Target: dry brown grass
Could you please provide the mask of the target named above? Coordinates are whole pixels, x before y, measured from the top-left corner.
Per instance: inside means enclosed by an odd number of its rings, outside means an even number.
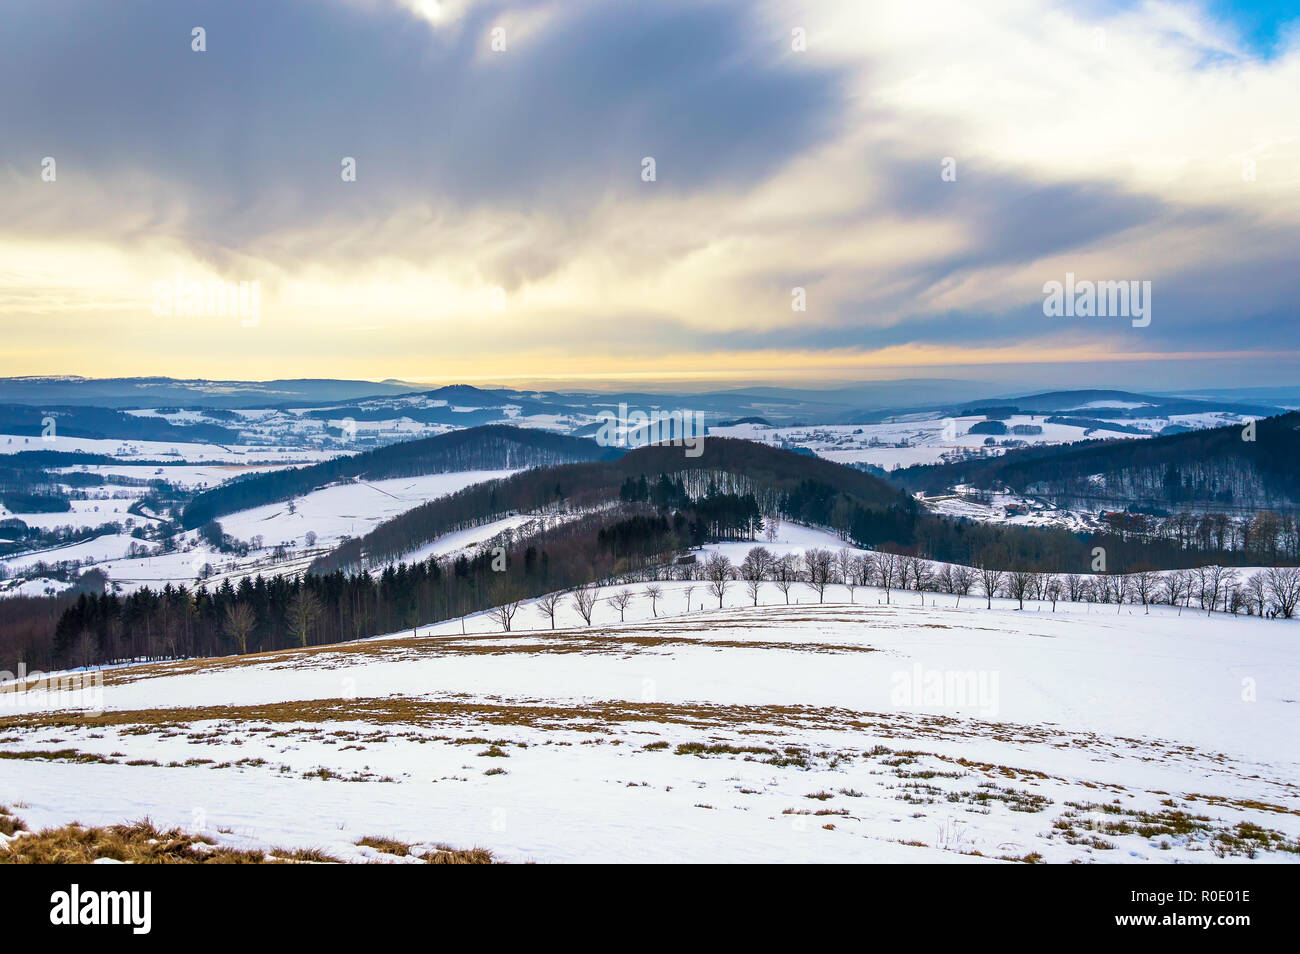
[[[1251,799],[1238,799],[1222,796],[1191,793],[1184,796],[1188,801],[1201,801],[1212,807],[1226,807],[1233,808],[1243,811],[1256,811],[1279,814],[1300,815],[1300,809],[1291,808],[1277,804]],[[1165,804],[1173,806],[1172,800],[1168,800]]]
[[[425,853],[422,857],[426,864],[491,864],[496,863],[490,851],[478,847],[466,850],[443,845],[436,845],[434,851]]]
[[[356,841],[355,845],[370,847],[380,852],[406,858],[411,852],[411,845],[391,838],[379,836],[364,836]]]
[[[429,864],[490,864],[497,863],[490,851],[482,848],[460,849],[440,844],[421,853],[416,851],[414,846],[396,839],[382,836],[366,836],[357,840],[355,844],[371,847],[383,853],[401,857],[415,856]]]
[[[110,859],[125,863],[145,864],[206,863],[230,864],[267,863],[273,860],[260,850],[238,850],[216,846],[212,839],[175,829],[160,831],[148,819],[131,824],[96,827],[85,827],[76,823],[25,834],[0,847],[0,864],[86,864],[101,859]],[[290,858],[275,858],[286,861],[297,860]]]
[[[950,728],[960,735],[970,734],[958,720],[944,716],[856,713],[846,709],[797,706],[741,706],[700,703],[679,704],[621,701],[599,701],[576,705],[501,703],[462,699],[434,700],[397,696],[379,698],[298,700],[231,706],[192,706],[130,710],[108,710],[96,715],[64,710],[0,717],[0,732],[40,728],[97,729],[113,726],[137,726],[188,732],[198,722],[279,723],[359,722],[439,727],[462,719],[477,724],[510,725],[540,728],[557,726],[572,729],[622,723],[687,723],[699,726],[722,727],[762,725],[781,728],[840,728],[893,734],[906,725],[916,730]]]
[[[134,864],[339,864],[344,862],[320,849],[308,848],[237,849],[219,845],[211,838],[178,829],[160,830],[148,819],[129,824],[89,827],[76,823],[32,832],[6,808],[0,806],[0,830],[9,835],[21,834],[0,846],[0,864],[87,864],[103,859]],[[420,856],[428,864],[494,864],[492,853],[482,847],[465,850],[439,845]],[[405,856],[411,853],[411,846],[397,840],[370,836],[356,842],[393,855]]]
[[[0,833],[10,837],[17,832],[26,830],[26,825],[22,820],[13,815],[7,806],[0,805]]]
[[[293,723],[358,722],[377,727],[399,725],[423,730],[492,725],[600,733],[616,726],[643,723],[687,725],[694,729],[731,729],[741,732],[832,729],[883,738],[940,740],[989,739],[1011,744],[1047,742],[1052,745],[1087,749],[1103,747],[1112,752],[1128,743],[1122,739],[1105,739],[1092,733],[1069,733],[1038,726],[980,722],[935,714],[862,712],[836,707],[597,701],[566,705],[484,701],[462,697],[437,699],[389,696],[380,698],[322,699],[240,705],[113,710],[92,714],[64,710],[0,717],[0,735],[11,733],[15,740],[28,731],[43,729],[97,731],[116,726],[131,735],[159,733],[183,734],[196,742],[194,723],[216,722],[211,740],[220,742],[226,728]],[[1149,739],[1131,743],[1144,756],[1162,758],[1172,754],[1189,754],[1180,747]],[[1045,777],[1034,770],[1003,768],[1006,778]],[[50,758],[49,754],[15,752],[13,757]],[[983,769],[992,767],[969,761],[965,767]]]

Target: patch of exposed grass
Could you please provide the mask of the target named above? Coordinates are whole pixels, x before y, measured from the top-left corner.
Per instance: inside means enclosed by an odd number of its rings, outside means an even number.
[[[1160,839],[1159,846],[1167,850],[1170,846],[1170,840],[1202,844],[1219,857],[1240,856],[1255,858],[1260,851],[1300,854],[1300,839],[1290,839],[1281,832],[1244,821],[1226,825],[1209,817],[1178,810],[1146,811],[1125,809],[1114,804],[1068,803],[1071,809],[1053,823],[1053,829],[1071,844],[1087,844],[1093,847],[1113,847],[1109,843],[1082,833],[1092,832],[1113,837],[1138,836],[1149,841]],[[1115,820],[1090,817],[1093,812],[1110,816]]]
[[[445,845],[437,845],[434,850],[420,856],[426,864],[490,864],[497,863],[489,850],[478,847],[471,849],[458,849]]]
[[[1000,802],[1006,805],[1012,812],[1032,813],[1043,812],[1051,803],[1050,799],[1037,794],[999,786],[991,782],[981,783],[976,792],[948,793],[947,798],[949,802],[966,801],[981,807],[988,807],[991,803]]]
[[[411,852],[411,845],[391,838],[376,836],[364,836],[356,841],[355,845],[370,847],[380,852],[406,858]]]
[[[115,760],[97,754],[84,752],[71,748],[53,750],[40,750],[0,751],[0,759],[51,761],[64,761],[80,763],[111,763]]]
[[[674,751],[676,755],[691,755],[702,758],[713,755],[777,755],[776,750],[771,748],[758,746],[736,746],[720,743],[711,743],[692,742],[679,744]]]
[[[1197,794],[1193,793],[1185,796],[1189,800],[1203,801],[1212,807],[1229,807],[1244,811],[1256,811],[1280,814],[1300,815],[1300,809],[1289,808],[1285,806],[1253,799],[1235,799],[1219,796]],[[1161,803],[1174,807],[1175,802],[1171,799]]]
[[[260,850],[240,850],[217,846],[212,839],[177,829],[161,831],[146,819],[132,824],[97,827],[87,827],[74,823],[33,833],[25,833],[0,847],[0,864],[84,864],[103,859],[135,864],[214,863],[225,864],[268,863],[300,860],[288,856],[272,858]]]
[[[30,833],[22,821],[5,808],[0,807],[0,829],[12,837],[0,847],[0,864],[87,864],[103,859],[136,864],[342,864],[342,860],[318,848],[236,849],[220,845],[206,835],[185,832],[181,829],[160,830],[148,819],[129,824],[88,827],[75,822]],[[418,856],[428,864],[480,864],[495,863],[491,852],[482,848],[463,850],[440,844]],[[412,853],[411,846],[395,839],[367,836],[355,842],[401,858]]]
[[[22,819],[15,817],[7,806],[0,805],[0,833],[8,836],[12,836],[19,831],[26,831],[26,826]]]

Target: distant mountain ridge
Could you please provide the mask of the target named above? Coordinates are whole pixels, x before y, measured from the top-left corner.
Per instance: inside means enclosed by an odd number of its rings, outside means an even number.
[[[1177,414],[1220,412],[1254,416],[1276,415],[1286,409],[1270,403],[1243,401],[1211,401],[1188,397],[1162,396],[1118,390],[1100,390],[1092,389],[1043,392],[997,401],[999,405],[1013,407],[1021,413],[1046,414],[1085,411],[1092,417],[1109,418],[1161,417]]]
[[[314,419],[381,420],[403,415],[422,423],[459,427],[508,422],[515,416],[543,415],[558,419],[552,430],[576,433],[591,421],[560,422],[565,417],[588,417],[624,404],[631,408],[700,411],[711,426],[734,420],[762,419],[776,426],[874,423],[912,414],[958,415],[967,407],[1012,406],[1027,414],[1059,414],[1086,410],[1088,417],[1118,419],[1218,412],[1255,416],[1275,415],[1290,408],[1246,393],[1236,400],[1226,390],[1204,398],[1188,395],[1154,394],[1108,389],[1084,389],[1026,393],[1012,398],[984,384],[936,379],[869,382],[857,386],[824,389],[757,387],[687,393],[632,391],[557,391],[458,384],[431,387],[408,382],[317,379],[287,379],[267,381],[215,381],[158,377],[94,379],[66,376],[0,378],[0,403],[33,407],[89,406],[113,409],[180,408],[228,412],[233,409],[295,409]]]
[[[323,379],[288,379],[259,382],[243,381],[212,381],[201,379],[175,379],[167,377],[134,377],[95,379],[73,376],[28,376],[0,378],[0,403],[35,405],[85,405],[121,409],[146,408],[169,405],[232,408],[279,406],[295,402],[313,403],[412,393],[424,387],[401,382],[376,382]]]
[[[124,441],[145,440],[164,442],[229,444],[238,440],[238,431],[213,423],[174,424],[161,417],[126,414],[118,410],[92,405],[44,405],[40,407],[18,404],[0,404],[0,434],[28,437],[38,437],[48,434],[69,438],[104,439]]]

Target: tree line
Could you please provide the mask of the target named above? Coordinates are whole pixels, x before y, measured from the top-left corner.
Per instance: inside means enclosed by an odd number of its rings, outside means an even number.
[[[648,515],[643,508],[631,505],[546,524],[527,534],[502,533],[468,554],[393,565],[378,571],[312,573],[246,578],[213,586],[166,585],[159,590],[146,587],[125,595],[108,592],[84,593],[41,604],[46,615],[12,638],[0,639],[0,666],[14,670],[20,661],[30,669],[99,665],[113,662],[227,655],[327,644],[398,631],[466,615],[600,580],[641,576],[650,565],[667,564],[698,531],[699,514],[676,514],[666,533],[617,535],[619,525]],[[51,608],[57,608],[57,622],[50,630],[42,627]]]
[[[831,585],[847,587],[852,602],[856,589],[870,587],[883,591],[885,602],[890,604],[893,592],[910,590],[924,597],[928,592],[958,597],[980,596],[990,609],[994,598],[1015,600],[1021,610],[1026,600],[1050,602],[1054,612],[1058,602],[1153,606],[1159,604],[1275,619],[1293,619],[1300,610],[1300,566],[1279,566],[1244,574],[1231,567],[1204,565],[1176,571],[1141,570],[1130,573],[1064,573],[1020,567],[1007,568],[995,553],[981,555],[974,566],[932,562],[918,556],[886,550],[862,553],[847,549],[812,548],[801,554],[775,554],[765,546],[754,546],[738,566],[718,552],[711,553],[703,563],[673,567],[672,573],[679,579],[704,581],[706,591],[721,608],[726,593],[733,584],[742,583],[753,605],[759,605],[761,586],[773,583],[789,605],[792,590],[800,586],[822,603]]]

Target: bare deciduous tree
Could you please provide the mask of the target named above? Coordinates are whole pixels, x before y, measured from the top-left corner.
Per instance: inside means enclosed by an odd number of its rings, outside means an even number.
[[[1011,597],[1017,600],[1019,610],[1024,611],[1024,599],[1034,582],[1036,575],[1033,571],[1022,568],[1017,568],[1007,573],[1006,584]]]
[[[597,590],[594,585],[588,584],[576,588],[573,592],[573,604],[586,625],[591,625],[592,615],[597,599]]]
[[[855,561],[854,568],[855,577],[858,586],[865,587],[870,586],[875,573],[875,555],[871,553],[859,554]]]
[[[769,574],[775,561],[773,555],[764,547],[759,546],[750,549],[740,567],[740,576],[745,581],[747,592],[751,599],[754,606],[758,606],[758,598],[762,583]]]
[[[1221,601],[1225,603],[1225,609],[1228,595],[1238,578],[1237,572],[1233,569],[1215,565],[1197,568],[1197,579],[1200,590],[1201,604],[1207,611],[1207,615],[1215,610]]]
[[[225,633],[235,646],[239,655],[247,653],[247,640],[256,622],[253,610],[247,603],[235,602],[228,605],[225,613],[224,626]]]
[[[877,585],[884,590],[887,604],[890,604],[890,594],[892,589],[899,585],[902,566],[902,557],[897,554],[886,551],[882,551],[877,554],[875,562],[875,575]]]
[[[290,601],[286,613],[289,632],[294,638],[296,645],[302,647],[308,644],[309,628],[320,614],[320,603],[314,594],[304,586],[300,587]]]
[[[933,571],[928,561],[916,556],[907,556],[902,558],[902,583],[905,589],[909,586],[919,593],[923,593],[929,587],[933,577]],[[924,605],[923,595],[920,602]]]
[[[1267,579],[1269,594],[1279,613],[1286,619],[1293,618],[1298,604],[1300,604],[1300,567],[1272,567],[1267,572]]]
[[[1132,575],[1133,591],[1144,607],[1144,615],[1149,615],[1149,604],[1154,601],[1160,580],[1159,575],[1152,570],[1142,569]]]
[[[1113,585],[1111,591],[1117,605],[1117,615],[1120,613],[1125,602],[1131,600],[1132,596],[1132,581],[1130,577],[1126,575],[1118,575],[1113,578]]]
[[[1245,593],[1252,607],[1259,617],[1265,617],[1268,596],[1267,575],[1266,571],[1260,571],[1251,575],[1245,582]]]
[[[833,556],[834,576],[839,583],[847,585],[851,583],[853,568],[853,553],[849,548],[845,547],[839,549]]]
[[[620,622],[625,621],[625,614],[626,610],[633,600],[634,596],[630,590],[624,589],[607,598],[607,602],[620,612]]]
[[[1057,574],[1053,573],[1046,573],[1044,577],[1043,593],[1045,598],[1050,600],[1052,605],[1052,612],[1055,612],[1057,603],[1062,593],[1063,587],[1062,582]]]
[[[561,594],[557,592],[548,594],[540,598],[537,604],[537,608],[544,616],[548,618],[552,629],[555,629],[556,623],[556,615],[562,598]]]
[[[517,614],[520,604],[519,599],[502,603],[489,610],[488,617],[503,628],[503,632],[511,632],[513,617]]]
[[[985,553],[977,557],[976,568],[979,583],[986,598],[986,608],[991,608],[991,600],[998,592],[1002,585],[1005,578],[1005,571],[999,568],[996,555]]]
[[[943,564],[934,575],[934,584],[938,591],[943,593],[956,594],[954,576],[954,567],[949,564]]]
[[[709,555],[704,566],[704,577],[707,582],[707,591],[718,599],[718,607],[722,607],[725,593],[731,581],[733,568],[729,559],[716,551]]]
[[[834,555],[828,550],[816,548],[805,551],[804,560],[807,575],[806,584],[816,592],[819,598],[819,603],[824,602],[824,593],[832,578],[835,559]]]
[[[652,613],[653,617],[657,618],[657,602],[663,595],[662,587],[655,583],[647,586],[644,592],[645,597],[650,600],[652,607]]]
[[[863,559],[859,556],[852,556],[848,562],[843,575],[843,582],[849,592],[851,604],[855,603],[855,591],[862,583],[863,571],[861,565]]]
[[[797,559],[789,554],[785,554],[776,560],[772,569],[772,581],[783,594],[786,605],[789,605],[789,590],[797,583],[799,575]]]
[[[958,597],[957,602],[958,606],[962,596],[968,595],[975,582],[976,575],[973,569],[964,565],[953,566],[952,576],[954,591]]]

